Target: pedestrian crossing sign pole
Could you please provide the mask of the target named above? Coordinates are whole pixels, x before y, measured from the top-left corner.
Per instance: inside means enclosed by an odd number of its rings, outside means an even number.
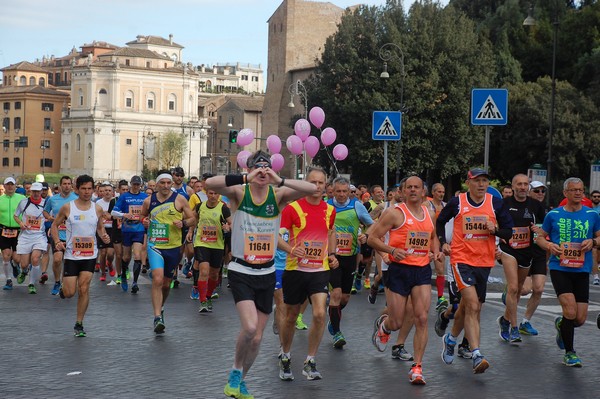
[[[399,111],[374,111],[372,121],[372,139],[378,141],[384,141],[384,192],[387,192],[388,174],[388,141],[399,141],[401,137],[401,133],[402,113]]]
[[[484,169],[488,171],[489,159],[490,133],[490,126],[502,126],[507,124],[508,118],[508,89],[495,89],[473,88],[471,95],[471,124],[475,126],[485,126]]]

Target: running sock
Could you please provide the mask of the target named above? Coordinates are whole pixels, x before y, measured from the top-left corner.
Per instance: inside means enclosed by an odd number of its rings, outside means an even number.
[[[437,294],[438,298],[439,298],[443,297],[444,293],[445,277],[445,276],[441,275],[443,276],[437,276],[436,278],[436,282]]]
[[[199,293],[200,301],[203,302],[207,300],[208,281],[198,281],[198,285],[197,283]]]
[[[207,283],[207,292],[206,294],[207,298],[211,298],[214,291],[218,283],[218,280],[213,280],[209,278],[208,282]]]
[[[456,343],[458,337],[452,335],[452,333],[450,333],[449,336],[449,341],[452,342]]]
[[[199,274],[199,270],[192,268],[193,284],[195,286],[197,286],[198,282]]]
[[[6,279],[8,280],[12,279],[12,269],[10,265],[10,262],[3,261],[4,271]]]
[[[528,323],[530,321],[526,318],[523,318],[522,320],[522,324]]]
[[[358,266],[358,270],[356,276],[357,279],[359,279],[362,277],[366,267],[366,264],[362,262],[360,262]]]
[[[340,306],[340,314],[341,312],[344,308],[345,308],[347,304],[343,303],[342,303],[338,306]]]
[[[330,304],[329,309],[329,316],[332,327],[334,334],[340,331],[340,326],[341,316],[342,312],[340,306],[331,306]]]
[[[141,260],[134,260],[133,270],[134,276],[134,283],[137,283],[141,270]]]
[[[568,319],[563,316],[562,321],[560,325],[560,330],[566,353],[567,352],[575,351],[573,348],[574,344],[574,337],[575,319]]]
[[[128,263],[130,262],[126,262],[123,258],[121,261],[121,263],[122,267],[120,268],[122,269],[121,274],[122,279],[125,279],[126,281],[126,273],[128,269]]]
[[[472,350],[472,357],[475,358],[481,356],[482,356],[480,352],[479,348],[476,348]]]
[[[314,356],[307,355],[305,362],[306,363],[307,363],[312,360],[314,360]]]

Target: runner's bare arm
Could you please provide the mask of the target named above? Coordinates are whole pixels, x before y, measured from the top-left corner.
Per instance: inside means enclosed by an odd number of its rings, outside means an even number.
[[[229,207],[233,213],[238,207],[240,202],[241,202],[244,190],[244,186],[241,184],[227,186],[226,181],[226,176],[221,175],[212,177],[206,180],[205,185],[206,189],[210,189],[215,191],[220,194],[227,196],[230,202]]]
[[[54,241],[56,250],[60,250],[64,249],[64,244],[62,244],[59,238],[58,226],[64,223],[68,217],[70,213],[70,205],[71,204],[67,203],[60,208],[59,212],[54,219],[50,229],[51,235]]]
[[[107,244],[110,242],[110,237],[107,233],[104,226],[104,212],[102,208],[97,204],[93,204],[95,205],[95,209],[98,217],[97,229],[97,233],[104,243]]]

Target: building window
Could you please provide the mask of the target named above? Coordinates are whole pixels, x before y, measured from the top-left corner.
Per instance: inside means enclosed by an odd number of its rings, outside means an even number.
[[[8,167],[9,165],[9,159],[8,157],[4,157],[2,160],[2,164],[4,164],[1,166]]]
[[[171,93],[168,97],[168,110],[171,111],[175,111],[176,109],[176,97],[175,95]]]
[[[64,74],[64,80],[62,80],[66,83],[67,83],[69,79],[68,78],[68,72],[65,71]]]
[[[128,139],[130,138],[126,139],[126,145],[130,145],[128,146],[132,145],[132,139]]]
[[[50,131],[51,129],[51,119],[49,118],[44,118],[44,130],[46,131]]]
[[[258,76],[252,76],[252,80],[253,82],[257,82],[259,81]]]
[[[130,60],[128,59],[125,60],[125,65],[128,66],[130,66]]]
[[[42,158],[44,159],[40,159],[40,167],[52,167],[52,159],[46,158]]]
[[[39,81],[39,85],[43,87],[45,87],[45,80],[44,78],[40,78]]]
[[[16,157],[13,160],[13,166],[16,167],[20,166],[20,158]]]
[[[10,140],[8,139],[4,139],[3,142],[3,147],[5,151],[9,149],[10,144]]]
[[[3,120],[3,131],[6,133],[8,133],[10,129],[10,118],[6,117]]]
[[[243,81],[247,81],[248,79],[248,75],[241,75],[241,80]]]
[[[50,147],[50,140],[48,139],[43,139],[41,143],[41,147],[44,149],[49,149]]]
[[[106,89],[103,88],[99,90],[99,94],[104,95],[108,94],[107,93]]]
[[[80,134],[77,134],[76,137],[76,151],[81,151],[81,138]]]
[[[133,106],[133,92],[131,91],[127,91],[125,94],[125,104],[126,108],[132,108]]]
[[[35,77],[30,77],[29,81],[29,85],[33,86],[34,84],[35,86],[36,79],[35,81]]]
[[[50,112],[54,111],[54,104],[52,103],[42,103],[41,107],[42,111]]]
[[[146,68],[151,68],[151,63],[152,62],[148,61],[146,63]]]
[[[21,76],[20,79],[20,85],[24,86],[27,85],[27,80],[25,76]]]
[[[149,92],[147,96],[147,109],[152,110],[154,109],[155,105],[155,96],[153,92]]]
[[[21,129],[21,118],[19,117],[15,117],[14,120],[14,130]]]
[[[55,85],[60,85],[61,80],[60,77],[61,76],[59,72],[55,73]]]
[[[3,108],[5,112],[9,111],[10,109],[10,102],[4,102],[3,104]]]
[[[79,101],[79,105],[82,106],[84,105],[84,103],[83,90],[81,89],[78,90]]]
[[[21,109],[21,102],[15,102],[15,110],[17,110]]]

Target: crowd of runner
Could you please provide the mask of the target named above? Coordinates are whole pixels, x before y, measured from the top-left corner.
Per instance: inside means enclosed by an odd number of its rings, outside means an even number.
[[[597,272],[600,229],[600,192],[594,190],[586,199],[582,180],[571,177],[564,182],[564,201],[553,210],[545,206],[546,186],[519,173],[502,191],[503,198],[489,194],[489,174],[478,167],[467,172],[466,190],[448,199],[443,184],[435,183],[430,191],[418,176],[408,176],[386,193],[381,186],[354,185],[344,176],[329,180],[325,172],[316,166],[308,169],[304,180],[287,179],[273,172],[269,155],[259,150],[248,159],[248,173],[186,179],[182,167],[159,171],[155,179],[144,183],[138,175],[114,185],[107,181],[99,183],[88,175],[64,176],[53,190],[43,181],[17,187],[14,177],[6,178],[0,188],[0,243],[6,291],[22,286],[35,295],[38,286],[53,278],[52,295],[68,298],[78,295],[74,336],[85,337],[84,321],[92,278],[97,272],[99,280],[135,295],[140,293],[139,274],[147,274],[151,281],[154,333],[165,334],[165,302],[180,278],[192,278],[191,299],[199,301],[199,313],[211,313],[225,272],[240,321],[233,364],[223,393],[229,397],[252,399],[244,379],[256,358],[267,322],[274,308],[273,332],[280,337],[279,376],[283,381],[293,381],[291,349],[295,331],[308,329],[308,347],[301,374],[310,380],[322,379],[315,360],[325,329],[331,336],[331,345],[340,351],[348,343],[343,331],[342,315],[351,298],[364,288],[369,302],[375,306],[379,294],[385,293],[385,302],[373,326],[372,342],[378,351],[385,351],[393,331],[398,331],[390,356],[412,362],[408,380],[413,384],[425,384],[422,363],[428,340],[428,315],[434,292],[436,317],[434,330],[441,339],[441,359],[451,365],[456,354],[473,362],[473,373],[483,373],[491,365],[480,346],[480,318],[491,268],[499,261],[503,267],[506,284],[502,298],[506,309],[497,319],[500,340],[515,344],[522,342],[522,335],[539,335],[531,321],[540,302],[548,270],[563,313],[555,319],[556,343],[564,351],[563,364],[581,368],[582,363],[574,348],[574,330],[587,320],[590,272],[595,285],[600,284]],[[516,310],[521,296],[531,294],[521,321]],[[310,303],[312,316],[309,328],[301,318]],[[405,346],[407,337],[414,326],[412,353]]]

